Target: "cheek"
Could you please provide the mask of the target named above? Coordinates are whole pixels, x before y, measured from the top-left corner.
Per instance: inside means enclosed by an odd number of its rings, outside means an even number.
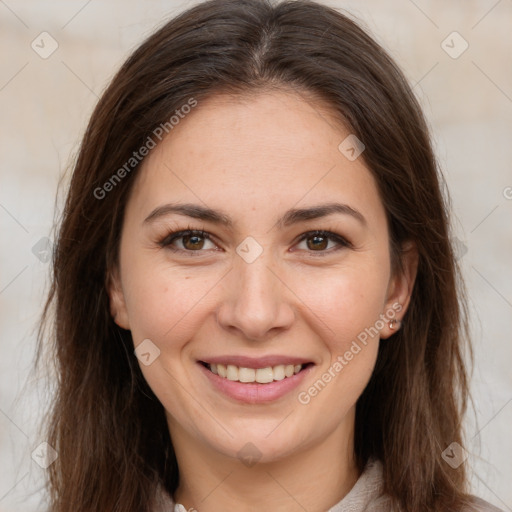
[[[383,311],[382,309],[385,302],[387,286],[387,274],[384,270],[386,265],[362,265],[358,264],[337,269],[327,269],[322,272],[317,271],[309,277],[303,277],[298,281],[297,294],[312,312],[317,324],[323,324],[332,351],[344,352],[346,344],[355,338],[366,329],[374,325]]]
[[[198,273],[194,274],[194,270],[187,270],[172,268],[168,263],[163,263],[133,258],[126,260],[125,296],[131,331],[135,343],[145,338],[150,338],[163,346],[168,345],[168,339],[179,339],[194,327],[208,302],[207,292],[214,286],[218,279],[214,273]]]
[[[322,330],[322,339],[325,356],[315,380],[306,388],[300,390],[298,401],[325,417],[325,410],[330,411],[326,423],[334,426],[342,420],[357,401],[370,379],[377,359],[379,343],[379,333],[374,327],[381,313],[385,294],[385,286],[379,274],[375,275],[366,273],[366,280],[361,280],[357,272],[342,272],[335,278],[328,276],[318,280],[314,292],[309,294],[308,306],[313,314],[310,315],[318,333]]]
[[[332,409],[332,422],[339,421],[355,403],[363,391],[373,371],[378,353],[379,341],[379,328],[383,327],[379,321],[386,295],[388,275],[384,257],[381,261],[377,258],[359,259],[356,264],[349,264],[335,270],[331,269],[324,273],[316,272],[315,278],[303,278],[299,293],[301,297],[307,297],[306,304],[311,312],[309,316],[318,333],[322,337],[326,354],[318,379],[310,388],[302,390],[303,394],[299,396],[299,403],[315,403],[315,407]],[[313,287],[306,283],[316,283]]]

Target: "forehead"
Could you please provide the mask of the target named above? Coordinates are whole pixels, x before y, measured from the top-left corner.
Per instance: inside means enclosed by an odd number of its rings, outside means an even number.
[[[364,205],[368,215],[382,215],[383,211],[373,177],[361,158],[351,161],[337,147],[351,134],[328,105],[291,91],[268,91],[243,96],[215,95],[201,102],[175,126],[169,134],[146,158],[137,176],[133,200],[143,209],[147,210],[171,199],[204,203],[214,207],[228,206],[242,211],[295,206],[323,202],[344,200],[358,203],[360,208]]]

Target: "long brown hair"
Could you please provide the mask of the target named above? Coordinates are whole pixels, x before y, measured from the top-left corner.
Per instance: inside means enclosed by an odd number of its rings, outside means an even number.
[[[454,511],[464,503],[467,482],[464,464],[453,470],[442,458],[442,452],[452,441],[462,444],[461,421],[466,407],[468,383],[463,354],[467,327],[461,282],[450,240],[447,201],[420,107],[404,77],[382,48],[349,18],[338,11],[307,0],[276,2],[268,0],[212,0],[190,8],[155,32],[128,58],[100,99],[92,115],[77,157],[54,251],[52,283],[42,322],[38,358],[46,347],[56,363],[57,391],[47,422],[46,440],[60,455],[47,471],[52,512],[150,511],[159,485],[172,494],[178,486],[179,472],[162,405],[147,385],[134,355],[130,332],[119,328],[111,318],[106,287],[109,273],[116,263],[124,209],[139,164],[126,165],[162,124],[170,129],[169,118],[192,99],[198,102],[220,91],[243,95],[265,88],[291,88],[314,96],[330,105],[332,112],[365,144],[364,159],[376,181],[387,214],[394,270],[400,270],[400,249],[405,241],[415,242],[419,255],[418,273],[403,327],[387,342],[381,344],[374,374],[357,404],[355,451],[360,470],[371,456],[383,462],[385,490],[392,497],[397,508],[408,511]]]

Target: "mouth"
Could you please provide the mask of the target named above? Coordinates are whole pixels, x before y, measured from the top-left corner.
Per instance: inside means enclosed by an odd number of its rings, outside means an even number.
[[[212,363],[199,361],[208,371],[224,380],[246,384],[268,384],[289,379],[302,372],[315,364],[311,362],[298,364],[280,364],[273,366],[267,366],[259,368],[253,368],[238,366],[232,364]]]
[[[225,397],[238,403],[253,404],[263,404],[272,402],[282,399],[290,399],[293,395],[292,391],[309,379],[316,366],[315,362],[299,356],[280,354],[269,354],[257,357],[242,355],[226,354],[206,358],[196,361],[198,368],[205,378],[206,389],[216,391]]]

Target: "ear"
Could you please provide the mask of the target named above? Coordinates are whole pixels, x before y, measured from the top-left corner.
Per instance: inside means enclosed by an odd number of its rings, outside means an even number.
[[[381,332],[380,338],[386,339],[393,335],[400,327],[403,318],[409,305],[417,273],[418,263],[418,253],[416,245],[411,242],[405,242],[401,249],[401,253],[402,267],[397,269],[395,273],[391,278],[389,283],[385,307],[382,318],[386,318],[386,322]]]
[[[109,298],[111,315],[115,323],[120,327],[127,330],[130,329],[124,293],[121,284],[118,266],[117,265],[108,273],[107,282],[107,291]]]

